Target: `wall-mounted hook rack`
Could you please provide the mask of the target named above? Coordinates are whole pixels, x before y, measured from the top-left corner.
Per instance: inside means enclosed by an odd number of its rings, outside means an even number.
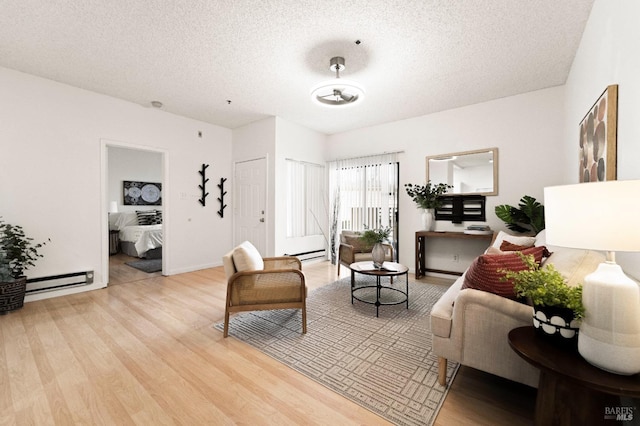
[[[206,184],[209,180],[205,175],[206,175],[206,169],[210,166],[207,164],[202,164],[201,170],[197,171],[201,176],[202,180],[202,184],[198,185],[202,192],[202,197],[198,200],[204,207],[206,204],[206,197],[210,194],[205,190]]]
[[[217,185],[220,190],[220,195],[221,196],[216,199],[220,202],[220,208],[217,212],[221,218],[224,217],[224,210],[227,206],[224,202],[224,197],[227,193],[224,189],[224,182],[228,179],[224,178],[220,178],[220,184]]]

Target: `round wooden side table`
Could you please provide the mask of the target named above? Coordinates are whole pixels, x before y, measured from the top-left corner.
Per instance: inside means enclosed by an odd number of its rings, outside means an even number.
[[[593,366],[581,357],[577,351],[560,347],[549,340],[537,334],[533,326],[514,328],[507,336],[512,349],[527,362],[540,369],[540,376],[536,402],[535,421],[536,425],[586,425],[627,424],[620,421],[638,421],[640,417],[640,374],[626,376],[610,373]]]

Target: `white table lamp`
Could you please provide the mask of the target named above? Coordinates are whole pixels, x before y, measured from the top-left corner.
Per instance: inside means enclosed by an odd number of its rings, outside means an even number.
[[[109,213],[117,213],[118,211],[118,206],[116,201],[111,201],[109,205]]]
[[[637,283],[625,275],[620,266],[615,263],[615,251],[640,252],[640,226],[638,219],[640,212],[640,180],[628,181],[613,181],[550,187],[544,189],[546,240],[548,244],[567,247],[605,251],[607,255],[606,262],[600,264],[596,270],[585,277],[583,288],[583,302],[585,310],[578,337],[578,350],[584,359],[595,366],[612,373],[628,375],[640,373],[640,288]]]

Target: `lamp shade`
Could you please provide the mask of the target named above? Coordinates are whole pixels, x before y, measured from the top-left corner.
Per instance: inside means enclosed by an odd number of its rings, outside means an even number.
[[[544,188],[546,240],[549,244],[566,247],[607,251],[625,251],[629,252],[640,251],[640,225],[637,220],[640,213],[640,180],[630,180],[628,181],[610,181],[548,187]]]
[[[109,205],[109,213],[117,213],[118,211],[118,206],[116,201],[111,201]]]

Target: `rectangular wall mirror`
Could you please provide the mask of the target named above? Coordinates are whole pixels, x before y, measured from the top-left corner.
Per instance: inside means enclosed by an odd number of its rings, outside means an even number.
[[[498,148],[489,148],[488,149],[451,153],[426,157],[426,176],[433,184],[444,183],[454,186],[448,193],[458,195],[465,194],[498,195]]]

